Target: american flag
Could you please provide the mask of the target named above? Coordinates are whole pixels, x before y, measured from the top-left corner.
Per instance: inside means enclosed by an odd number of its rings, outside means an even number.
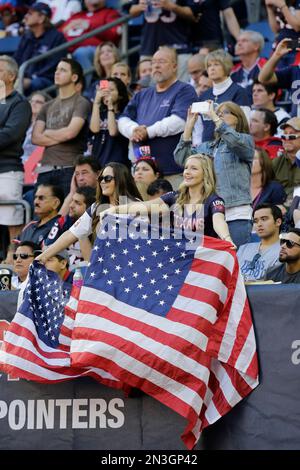
[[[128,236],[124,237],[122,218],[111,217],[106,221],[115,237],[106,238],[106,230],[102,230],[93,248],[90,264],[80,294],[72,337],[71,350],[72,364],[77,367],[100,367],[127,385],[138,388],[166,405],[187,419],[188,424],[181,438],[190,450],[199,439],[202,429],[216,421],[252,391],[258,385],[258,369],[255,339],[250,311],[242,278],[240,274],[235,253],[226,242],[208,237],[194,250],[187,249],[186,240],[173,233],[168,237],[158,230],[155,236],[150,226],[139,231],[136,224],[128,219]]]
[[[6,332],[0,353],[0,369],[12,376],[40,382],[58,382],[88,375],[107,385],[121,388],[120,382],[105,371],[98,368],[79,369],[70,366],[70,343],[68,339],[70,332],[68,326],[72,324],[78,301],[79,289],[74,287],[70,296],[69,292],[63,289],[63,283],[55,272],[49,271],[42,265],[35,260],[30,268],[28,282],[24,294],[23,301],[10,326]]]

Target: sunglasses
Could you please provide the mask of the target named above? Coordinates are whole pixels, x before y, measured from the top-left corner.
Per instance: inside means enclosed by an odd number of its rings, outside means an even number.
[[[29,258],[30,257],[34,257],[34,255],[32,255],[25,253],[14,253],[13,256],[13,260],[17,260],[19,256],[22,260],[25,260]]]
[[[114,178],[115,180],[114,176],[108,175],[106,176],[100,176],[98,179],[99,182],[101,183],[103,181],[106,183],[110,183]]]
[[[300,135],[294,134],[284,134],[281,136],[282,140],[295,140],[299,138],[300,138]]]
[[[280,244],[281,246],[285,244],[286,244],[287,248],[290,249],[296,246],[300,246],[300,244],[295,242],[294,241],[283,238],[280,239]]]

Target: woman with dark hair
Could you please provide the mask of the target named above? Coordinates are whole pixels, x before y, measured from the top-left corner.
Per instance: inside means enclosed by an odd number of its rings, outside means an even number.
[[[94,133],[93,142],[92,153],[101,167],[112,161],[122,163],[130,168],[131,164],[128,158],[128,150],[129,140],[119,133],[117,124],[118,118],[124,109],[128,102],[128,96],[127,89],[123,82],[117,78],[108,78],[106,82],[107,86],[102,89],[101,84],[97,87],[97,91],[93,105],[92,114],[90,124],[90,130]]]
[[[133,174],[135,182],[144,200],[148,199],[147,190],[150,184],[154,182],[157,178],[163,178],[163,174],[158,168],[156,161],[150,157],[143,157],[138,159],[133,168]]]
[[[36,259],[44,263],[49,259],[78,240],[86,239],[91,235],[92,242],[96,239],[99,220],[99,216],[103,210],[107,209],[108,205],[113,206],[119,206],[121,196],[130,203],[136,201],[141,200],[141,196],[137,188],[133,178],[130,172],[126,166],[117,162],[111,162],[103,168],[98,178],[98,182],[96,192],[96,201],[73,225],[70,229],[65,232]],[[87,243],[85,248],[84,259],[88,260],[92,245]]]
[[[255,149],[251,173],[251,185],[252,209],[254,210],[258,204],[267,203],[278,205],[282,205],[285,201],[287,196],[282,185],[278,182],[274,181],[275,176],[273,171],[272,164],[267,152],[263,148],[256,147]]]
[[[225,200],[226,218],[232,238],[236,246],[247,243],[250,239],[252,223],[251,224],[252,215],[250,187],[251,169],[254,151],[254,144],[253,139],[249,133],[249,126],[245,115],[240,106],[230,101],[221,103],[215,111],[212,101],[209,101],[210,105],[209,110],[206,114],[215,124],[215,139],[205,142],[193,148],[191,138],[194,126],[198,118],[198,113],[193,113],[189,110],[184,132],[174,152],[174,157],[177,164],[183,166],[187,157],[194,153],[204,153],[213,158],[217,181],[217,193]]]

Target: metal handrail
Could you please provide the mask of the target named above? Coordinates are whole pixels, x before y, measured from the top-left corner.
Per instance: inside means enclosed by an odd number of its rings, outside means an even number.
[[[90,38],[111,28],[118,25],[123,25],[124,30],[121,39],[121,48],[122,52],[126,51],[128,47],[127,44],[127,39],[128,35],[127,33],[128,23],[131,18],[131,15],[125,15],[120,18],[110,23],[95,29],[73,40],[60,45],[43,54],[39,55],[27,60],[21,65],[19,69],[17,90],[22,94],[24,90],[23,87],[23,81],[25,73],[27,66],[45,59],[61,51],[69,49],[70,47],[79,43],[86,39]],[[123,44],[123,41],[126,42],[126,44]]]
[[[4,200],[0,201],[0,206],[14,206],[18,205],[22,206],[23,210],[23,222],[24,224],[28,224],[30,222],[31,218],[31,207],[29,203],[27,201],[23,200]]]

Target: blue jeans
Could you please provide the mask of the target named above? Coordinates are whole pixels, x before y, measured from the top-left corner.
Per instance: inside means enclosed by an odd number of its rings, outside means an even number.
[[[91,68],[93,66],[94,56],[96,48],[96,46],[86,46],[84,47],[80,47],[73,52],[73,58],[80,63],[84,71]],[[90,74],[85,75],[85,86],[87,89],[90,85],[92,80],[92,73],[88,73]]]
[[[230,234],[233,241],[237,247],[238,248],[242,245],[247,243],[250,242],[251,234],[252,224],[251,220],[233,220],[235,221],[231,221],[227,222],[228,224]]]

